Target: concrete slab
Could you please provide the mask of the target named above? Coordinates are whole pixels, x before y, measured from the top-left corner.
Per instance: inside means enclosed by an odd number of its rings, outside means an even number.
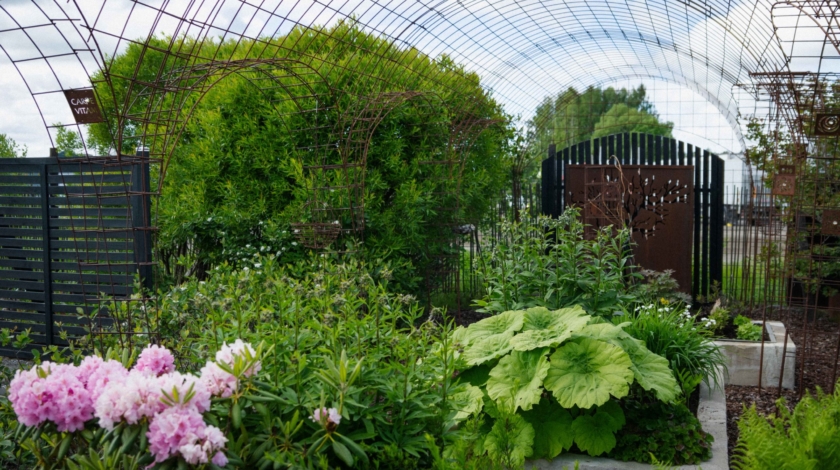
[[[766,387],[778,387],[781,376],[783,388],[794,389],[795,372],[796,347],[791,338],[787,337],[787,347],[784,346],[785,330],[783,323],[775,321],[766,322],[769,340],[764,342],[763,361],[761,342],[734,340],[719,340],[715,341],[722,349],[727,358],[728,374],[725,378],[725,384],[752,386],[758,385],[759,379],[759,365],[763,362],[761,378],[761,386]],[[781,369],[784,361],[784,370]]]
[[[673,467],[674,470],[697,470],[700,466],[704,470],[729,470],[728,459],[728,441],[726,425],[726,401],[723,389],[714,389],[705,384],[701,384],[698,418],[704,431],[710,433],[714,439],[711,459],[699,465],[692,465]],[[563,454],[550,461],[538,460],[526,462],[526,469],[539,470],[574,470],[576,462],[581,470],[650,470],[652,465],[633,462],[624,462],[611,459],[572,454]],[[722,370],[718,370],[718,377],[722,377]]]

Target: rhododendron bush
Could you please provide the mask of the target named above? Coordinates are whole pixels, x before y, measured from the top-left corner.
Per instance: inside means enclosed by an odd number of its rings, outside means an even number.
[[[115,329],[76,345],[103,351],[120,351],[89,357],[52,355],[50,361],[20,373],[15,381],[14,410],[22,423],[17,442],[34,456],[25,468],[141,469],[171,466],[238,469],[308,468],[404,469],[440,467],[431,449],[465,439],[463,421],[475,413],[461,408],[472,402],[459,399],[467,387],[456,383],[454,351],[447,340],[451,328],[436,315],[430,317],[412,297],[387,292],[389,269],[379,265],[375,273],[357,264],[339,264],[319,256],[320,270],[311,272],[312,264],[290,268],[263,257],[260,269],[240,270],[224,267],[203,282],[191,281],[157,297],[155,309],[158,335],[124,337]],[[118,310],[141,305],[125,303],[108,309],[116,320],[145,316],[143,311]],[[63,395],[39,393],[48,385],[50,390],[67,390]],[[473,468],[490,469],[480,457]],[[156,345],[136,346],[154,338]]]
[[[210,411],[212,398],[227,399],[245,388],[241,382],[254,376],[260,369],[259,352],[249,344],[238,340],[231,344],[223,344],[214,361],[208,361],[199,376],[175,371],[175,358],[168,349],[155,345],[148,346],[139,355],[133,367],[125,367],[131,358],[121,361],[93,356],[85,357],[79,365],[44,362],[27,370],[19,370],[9,384],[8,397],[20,423],[27,427],[24,436],[54,434],[55,439],[44,440],[60,443],[52,449],[34,451],[43,467],[61,466],[72,446],[105,447],[104,457],[134,454],[130,459],[135,465],[154,464],[176,461],[192,465],[211,464],[220,468],[228,464],[224,448],[228,440],[220,428],[206,422],[203,414]],[[79,458],[79,464],[92,463]]]

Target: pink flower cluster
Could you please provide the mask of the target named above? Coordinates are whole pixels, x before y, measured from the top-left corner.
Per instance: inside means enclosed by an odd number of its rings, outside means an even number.
[[[46,362],[27,371],[18,371],[9,386],[9,398],[21,424],[35,426],[48,421],[55,423],[59,432],[82,430],[86,422],[96,417],[101,427],[111,430],[122,421],[132,425],[146,418],[150,423],[147,438],[156,462],[162,462],[178,454],[192,465],[212,463],[223,467],[228,461],[222,450],[227,440],[218,428],[206,425],[201,414],[209,410],[211,396],[230,397],[238,388],[238,378],[211,362],[202,368],[200,377],[175,371],[173,355],[167,349],[155,345],[145,348],[133,369],[129,371],[119,362],[92,356],[85,358],[79,366],[57,364]],[[249,378],[262,368],[251,345],[238,340],[231,345],[225,344],[216,355],[217,361],[232,369],[238,356],[245,360],[247,352],[251,359],[242,375]]]
[[[168,349],[155,345],[149,345],[140,355],[134,369],[147,374],[158,376],[175,371],[174,362],[174,357]]]
[[[84,359],[78,367],[66,364],[55,364],[48,361],[27,371],[18,370],[9,387],[9,398],[20,421],[27,426],[34,426],[49,420],[55,424],[60,432],[81,430],[85,422],[93,418],[96,400],[111,381],[121,382],[129,373],[118,361],[104,361],[95,355]]]
[[[148,433],[150,451],[155,457],[155,462],[163,462],[173,455],[180,454],[187,463],[195,465],[208,463],[209,455],[214,465],[223,466],[227,464],[227,459],[223,452],[224,445],[228,440],[218,428],[206,425],[201,415],[195,407],[173,407],[167,409],[155,416],[150,425]]]

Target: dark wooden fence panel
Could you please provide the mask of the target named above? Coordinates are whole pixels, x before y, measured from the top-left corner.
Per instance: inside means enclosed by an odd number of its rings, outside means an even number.
[[[150,282],[151,240],[147,228],[149,219],[149,164],[100,164],[94,159],[27,158],[23,159],[0,159],[0,328],[10,328],[19,332],[29,329],[33,343],[23,350],[0,347],[0,355],[29,358],[32,349],[67,344],[66,338],[85,334],[89,321],[78,314],[91,315],[98,306],[101,295],[125,297],[132,293],[133,276],[139,271],[146,284]]]
[[[622,165],[688,165],[694,167],[694,232],[692,278],[692,292],[695,297],[711,293],[713,283],[721,283],[723,276],[723,192],[724,161],[718,156],[687,143],[660,136],[634,133],[624,133],[581,142],[560,150],[551,149],[543,167],[550,161],[553,169],[550,186],[543,183],[542,198],[543,213],[555,217],[561,214],[568,203],[568,196],[565,191],[566,166],[575,164],[614,165],[617,159]]]

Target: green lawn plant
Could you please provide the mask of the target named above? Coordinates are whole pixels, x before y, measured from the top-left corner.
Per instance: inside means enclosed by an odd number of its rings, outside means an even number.
[[[635,300],[630,289],[642,275],[632,272],[630,261],[632,257],[629,234],[626,230],[615,231],[609,228],[598,231],[594,239],[589,240],[584,237],[584,227],[577,209],[569,208],[557,219],[540,217],[533,221],[526,219],[519,223],[503,222],[501,226],[501,238],[483,247],[479,273],[485,288],[485,295],[474,302],[481,312],[497,313],[539,306],[554,310],[580,304],[588,314],[609,317],[622,306]]]
[[[615,433],[625,425],[624,414],[617,401],[629,394],[631,386],[638,386],[666,403],[677,399],[679,387],[666,359],[651,352],[640,342],[624,331],[625,324],[615,325],[588,314],[580,305],[555,310],[539,307],[507,311],[453,331],[451,342],[459,350],[460,379],[467,387],[463,401],[470,403],[462,408],[485,419],[488,430],[483,442],[484,451],[512,465],[521,465],[525,458],[552,458],[575,445],[578,449],[591,455],[601,455],[616,446]]]
[[[778,414],[769,418],[759,414],[754,405],[745,410],[738,422],[739,438],[733,459],[733,468],[740,470],[786,469],[807,470],[826,470],[840,468],[840,383],[832,394],[826,394],[818,389],[816,396],[808,394],[797,404],[793,412],[789,411],[782,397],[777,405]]]

